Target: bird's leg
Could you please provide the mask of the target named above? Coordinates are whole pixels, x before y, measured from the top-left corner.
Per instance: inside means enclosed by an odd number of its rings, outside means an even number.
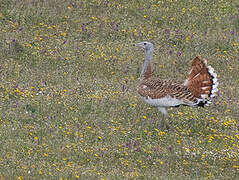
[[[163,114],[161,121],[160,128],[163,129],[164,129],[165,123],[166,115]]]
[[[168,115],[167,110],[163,107],[158,107],[158,109],[163,115],[160,126],[161,129],[164,129],[165,125],[165,120],[167,116],[168,118]],[[167,126],[167,125],[166,124],[166,126]]]

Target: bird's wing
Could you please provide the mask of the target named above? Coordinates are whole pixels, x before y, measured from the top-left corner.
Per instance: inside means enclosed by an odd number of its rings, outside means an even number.
[[[138,87],[137,92],[142,96],[146,98],[150,97],[152,99],[159,99],[168,96],[181,100],[186,103],[191,102],[193,102],[196,98],[189,90],[187,87],[180,83],[178,83],[172,80],[162,80],[158,78],[152,77],[153,78],[144,79],[140,84]]]

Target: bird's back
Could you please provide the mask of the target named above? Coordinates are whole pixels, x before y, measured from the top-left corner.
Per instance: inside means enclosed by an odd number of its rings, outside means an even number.
[[[197,100],[196,98],[189,90],[186,86],[173,80],[163,80],[159,78],[153,77],[149,77],[151,78],[144,79],[139,85],[137,91],[142,98],[148,103],[151,105],[164,107],[177,106],[182,104],[187,105],[194,105]]]

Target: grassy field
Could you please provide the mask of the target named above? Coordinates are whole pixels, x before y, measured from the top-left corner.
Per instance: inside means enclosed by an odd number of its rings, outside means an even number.
[[[163,1],[149,0],[118,1],[96,0],[21,0],[1,0],[0,9],[0,150],[0,179],[127,179],[131,178],[146,179],[239,179],[239,72],[239,0],[203,0],[199,1],[173,0]],[[153,61],[154,75],[163,78],[173,78],[181,81],[185,79],[192,58],[198,54],[207,59],[209,65],[213,66],[219,77],[219,93],[210,107],[200,108],[181,107],[168,110],[171,118],[170,130],[159,129],[159,123],[162,117],[159,111],[142,102],[135,91],[143,61],[143,52],[132,45],[143,40],[151,41],[155,46]]]

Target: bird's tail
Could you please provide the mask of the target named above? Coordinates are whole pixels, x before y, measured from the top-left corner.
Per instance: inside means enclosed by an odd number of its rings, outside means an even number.
[[[211,98],[213,98],[218,90],[217,74],[215,73],[213,68],[211,66],[207,66],[207,61],[199,56],[197,56],[193,59],[191,68],[185,81],[184,84],[190,91],[194,96],[198,98],[199,101],[198,101],[197,105],[202,106],[206,104],[210,103]]]

